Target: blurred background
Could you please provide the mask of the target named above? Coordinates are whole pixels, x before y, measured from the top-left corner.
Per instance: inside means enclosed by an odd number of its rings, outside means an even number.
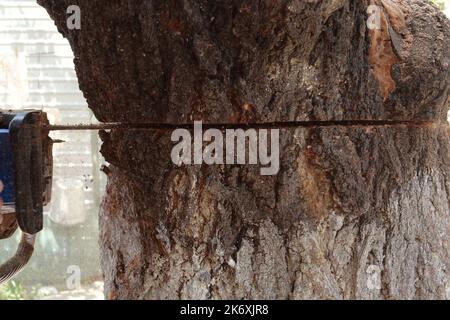
[[[45,211],[45,230],[39,234],[34,256],[26,269],[14,280],[0,287],[0,299],[99,299],[103,298],[98,241],[98,213],[106,179],[99,169],[102,162],[99,152],[99,142],[97,132],[60,132],[52,134],[52,138],[61,139],[66,142],[54,146],[54,174],[52,203]],[[46,111],[51,122],[62,124],[92,123],[96,122],[79,88],[73,62],[73,54],[67,40],[60,35],[46,11],[33,0],[25,1],[2,0],[0,4],[0,109],[37,109]],[[0,263],[11,257],[15,253],[21,232],[17,232],[13,238],[0,243]]]

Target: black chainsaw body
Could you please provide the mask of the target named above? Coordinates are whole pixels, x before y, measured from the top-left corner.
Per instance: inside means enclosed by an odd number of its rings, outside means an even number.
[[[46,114],[40,111],[31,110],[18,112],[10,111],[0,111],[0,127],[3,137],[0,141],[0,165],[2,169],[0,178],[5,186],[2,196],[5,203],[5,209],[10,211],[2,213],[10,215],[14,211],[20,229],[24,232],[33,235],[42,230],[43,226],[43,207],[50,202],[51,196],[52,172],[52,141],[43,128],[48,122]]]

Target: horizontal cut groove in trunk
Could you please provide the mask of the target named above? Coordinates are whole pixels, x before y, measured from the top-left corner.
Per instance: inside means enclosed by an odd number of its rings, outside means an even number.
[[[381,126],[410,126],[423,127],[443,125],[449,125],[445,122],[435,121],[418,121],[372,120],[342,120],[340,121],[297,121],[261,123],[202,123],[203,128],[244,129],[269,129],[286,128],[309,127],[342,127]],[[168,123],[103,123],[105,124],[71,125],[49,125],[44,128],[51,131],[78,130],[104,130],[113,129],[136,130],[171,130],[183,128],[190,129],[194,127],[193,123],[174,124]]]

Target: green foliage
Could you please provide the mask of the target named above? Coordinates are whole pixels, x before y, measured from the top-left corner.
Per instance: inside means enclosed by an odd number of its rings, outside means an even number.
[[[0,300],[35,300],[39,298],[38,290],[35,286],[30,289],[25,289],[23,285],[15,281],[11,281],[5,284],[0,285]]]
[[[445,0],[431,0],[434,4],[438,6],[441,10],[444,10],[445,8]]]

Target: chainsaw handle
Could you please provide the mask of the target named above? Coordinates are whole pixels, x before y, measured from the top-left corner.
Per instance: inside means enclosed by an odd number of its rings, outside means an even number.
[[[20,272],[24,268],[31,258],[34,251],[34,247],[36,235],[31,235],[23,232],[19,246],[15,255],[9,260],[5,263],[0,266],[0,284],[1,284],[9,280]],[[0,192],[2,192],[4,187],[2,182],[0,179]],[[0,210],[3,204],[3,200],[0,195]],[[0,221],[4,218],[0,214]],[[17,226],[14,230],[17,229]]]
[[[27,264],[31,258],[33,254],[36,235],[32,235],[22,232],[22,236],[17,250],[14,256],[6,262],[0,266],[0,284],[1,284],[9,280],[19,273]]]

